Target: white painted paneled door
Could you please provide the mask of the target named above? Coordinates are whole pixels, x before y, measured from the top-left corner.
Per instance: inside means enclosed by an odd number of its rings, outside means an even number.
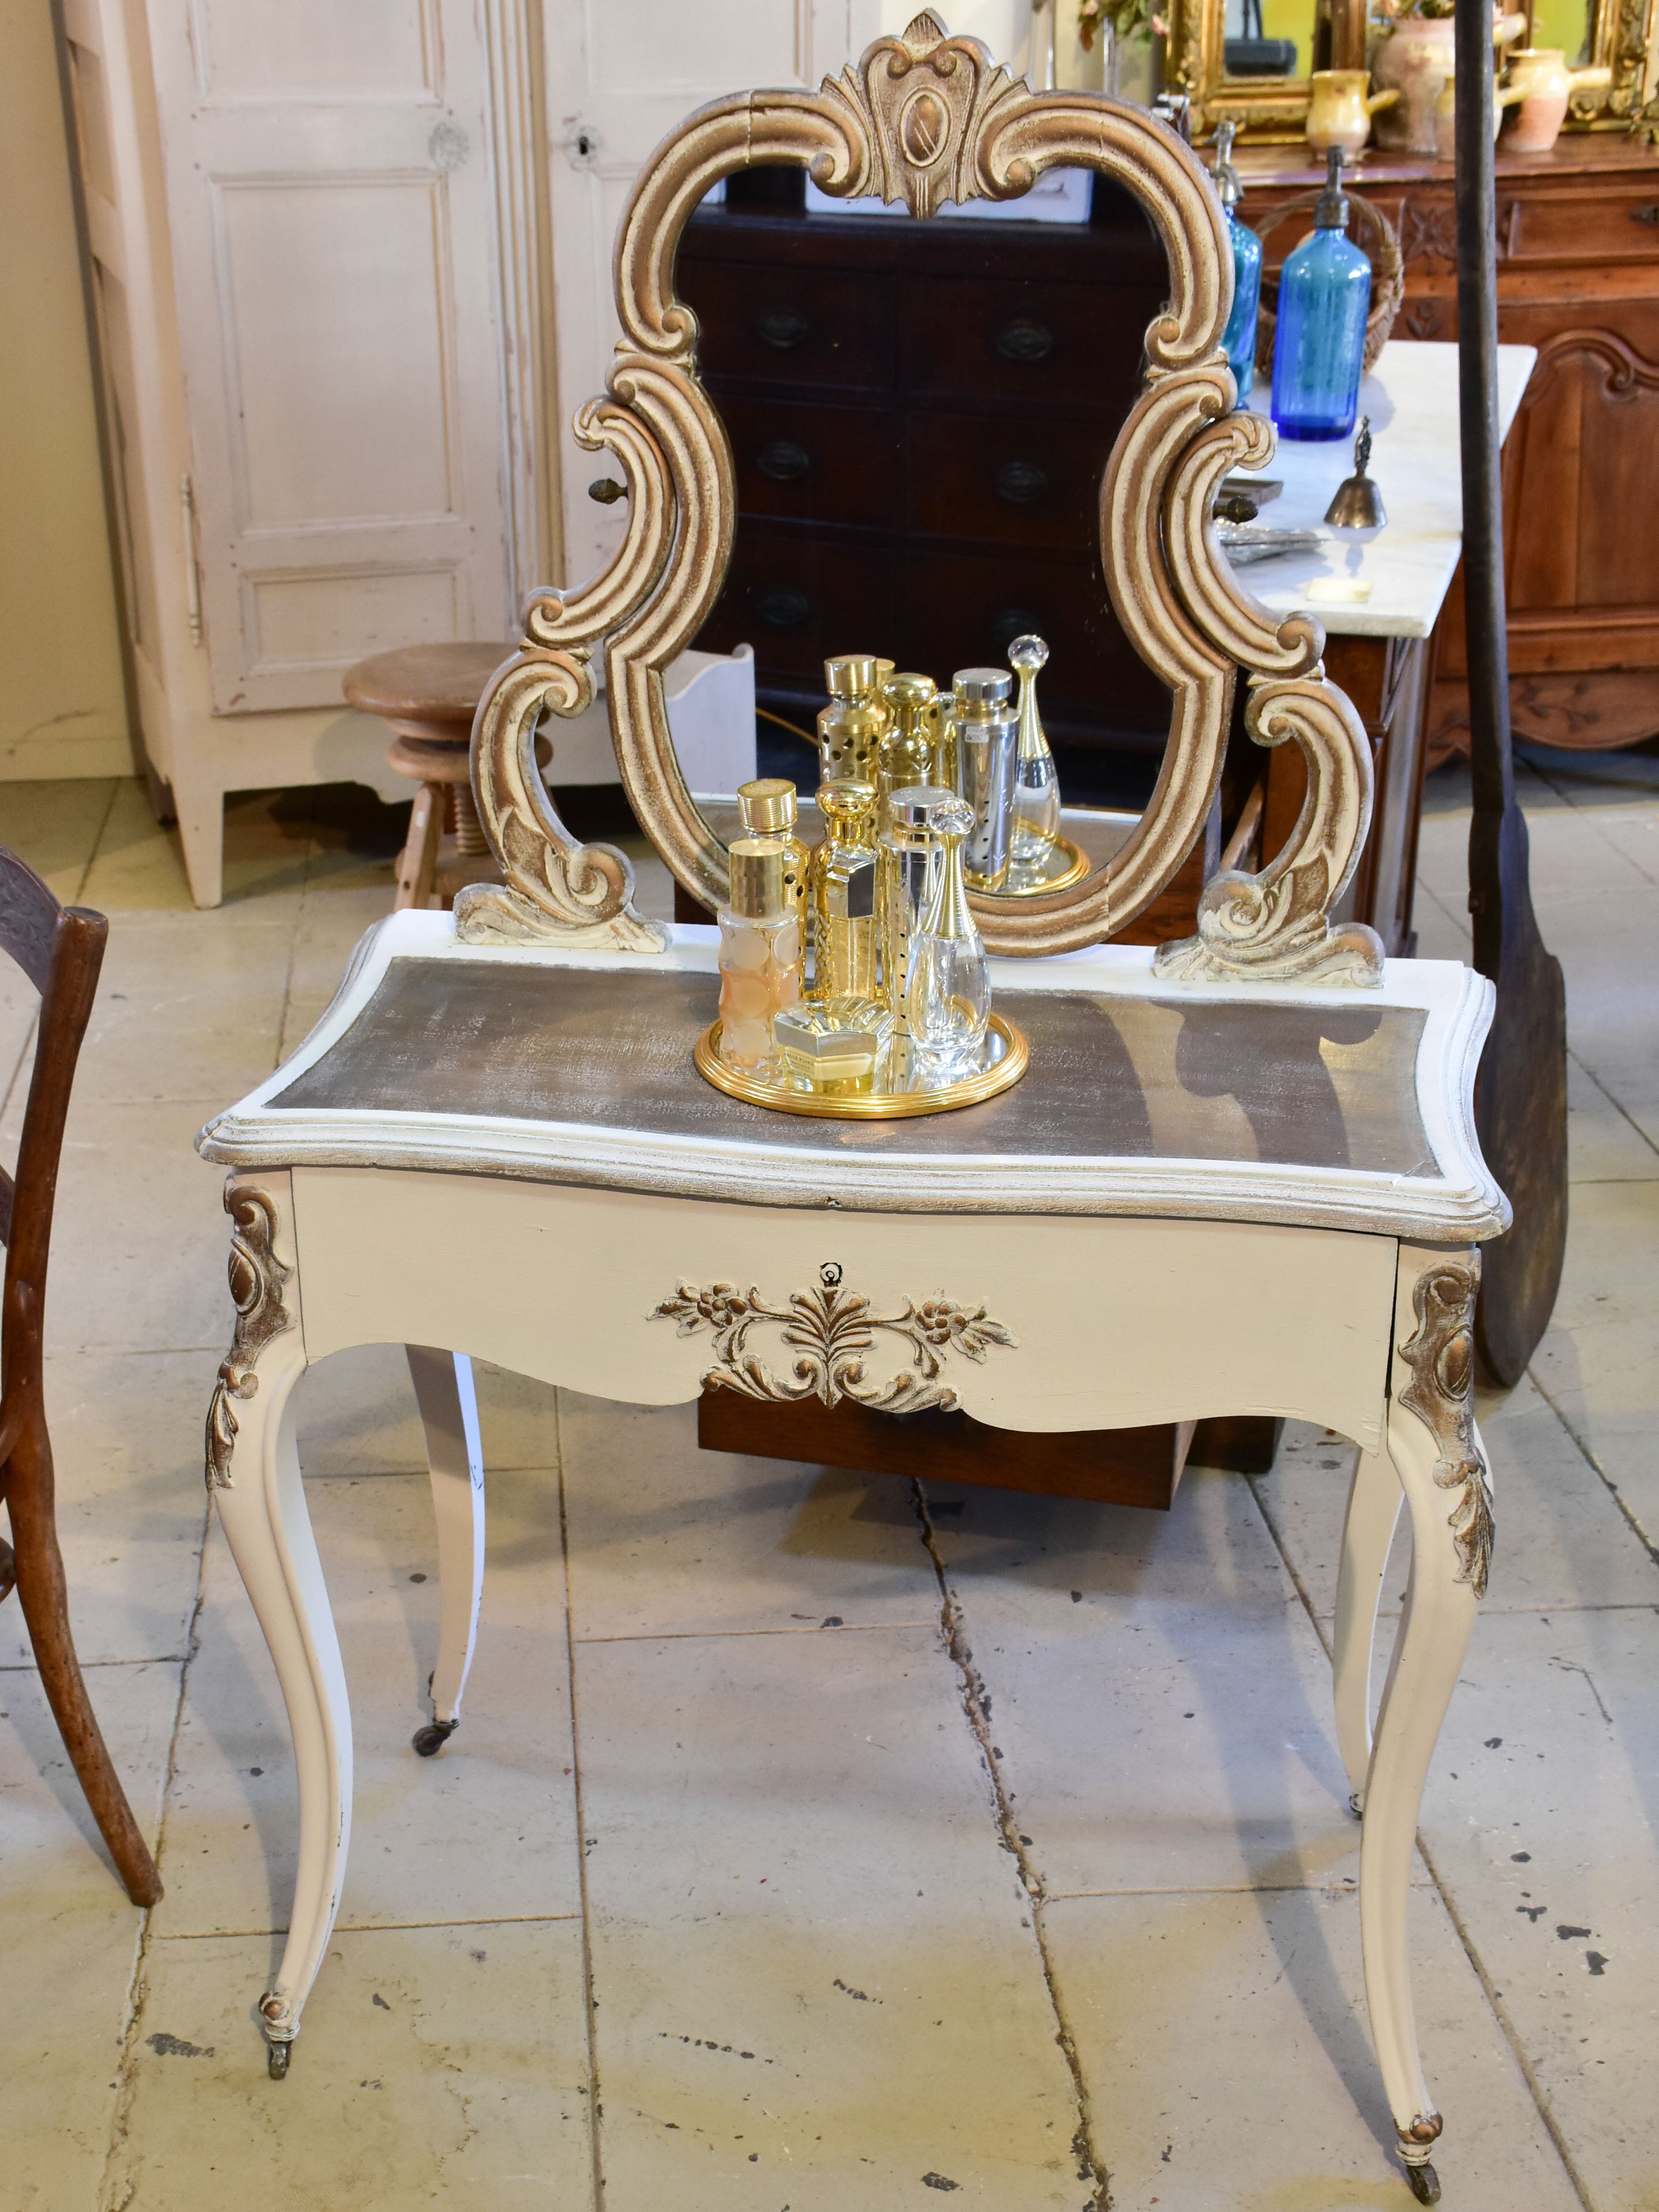
[[[621,538],[626,509],[600,506],[587,496],[588,484],[610,472],[605,459],[578,448],[568,427],[578,408],[604,387],[618,330],[613,309],[612,253],[619,222],[635,178],[656,145],[695,108],[720,95],[750,87],[815,86],[876,36],[884,12],[878,0],[544,0],[555,283],[566,576],[553,581],[579,582],[605,565]]]
[[[509,634],[514,625],[504,497],[504,421],[485,56],[475,0],[149,0],[149,20],[189,426],[204,642],[216,715],[338,705],[342,672],[368,652],[412,642]]]

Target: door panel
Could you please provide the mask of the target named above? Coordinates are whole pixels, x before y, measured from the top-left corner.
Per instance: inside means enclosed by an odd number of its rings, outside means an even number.
[[[161,0],[149,10],[187,398],[205,631],[216,712],[335,705],[343,670],[368,653],[397,645],[507,632],[511,618],[503,496],[503,409],[483,52],[467,0]]]

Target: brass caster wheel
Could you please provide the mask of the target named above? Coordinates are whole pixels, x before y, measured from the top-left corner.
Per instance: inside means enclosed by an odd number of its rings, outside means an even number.
[[[271,2080],[283,2080],[288,2075],[291,2052],[291,2042],[288,2040],[270,2041],[268,2045],[268,2075]]]
[[[1427,2162],[1406,2167],[1407,2177],[1413,2196],[1418,2203],[1427,2205],[1436,2204],[1441,2200],[1441,2186],[1433,2165]]]
[[[459,1721],[445,1722],[434,1721],[419,1729],[411,1739],[412,1747],[420,1757],[429,1759],[436,1755],[460,1724]]]

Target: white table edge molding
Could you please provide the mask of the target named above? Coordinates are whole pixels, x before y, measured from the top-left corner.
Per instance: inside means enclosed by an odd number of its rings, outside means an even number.
[[[471,946],[456,940],[450,915],[406,910],[373,927],[359,945],[339,994],[291,1059],[240,1104],[210,1122],[198,1142],[204,1158],[238,1169],[375,1165],[629,1188],[776,1206],[932,1212],[948,1206],[985,1213],[1127,1214],[1267,1221],[1456,1243],[1480,1242],[1508,1226],[1508,1205],[1480,1158],[1469,1104],[1473,1075],[1492,1013],[1492,985],[1457,963],[1389,962],[1381,990],[1279,983],[1174,985],[1153,975],[1152,948],[1106,945],[1042,961],[994,963],[994,988],[1000,991],[1086,991],[1197,1005],[1213,1003],[1422,1008],[1426,1017],[1419,1050],[1418,1105],[1440,1176],[1429,1177],[1282,1164],[1132,1158],[1086,1160],[967,1153],[927,1159],[931,1203],[917,1206],[915,1160],[898,1144],[881,1158],[799,1145],[773,1155],[746,1141],[611,1131],[542,1121],[346,1109],[289,1109],[270,1102],[337,1043],[371,1001],[396,957],[594,969],[638,963],[642,972],[708,974],[714,1000],[715,932],[676,925],[666,952],[647,955]]]

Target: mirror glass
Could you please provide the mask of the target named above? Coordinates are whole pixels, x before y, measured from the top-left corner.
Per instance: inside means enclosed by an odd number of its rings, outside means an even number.
[[[691,218],[680,244],[675,287],[700,318],[699,370],[727,428],[735,465],[738,514],[726,586],[694,645],[712,656],[751,651],[757,735],[753,774],[788,776],[800,789],[809,842],[820,827],[806,806],[820,780],[814,725],[827,701],[823,664],[834,655],[871,653],[949,687],[956,670],[1007,665],[1012,641],[1035,634],[1049,649],[1036,694],[1066,811],[1062,826],[1092,868],[1123,840],[1154,783],[1169,730],[1170,696],[1133,652],[1110,610],[1099,560],[1097,501],[1103,469],[1141,383],[1143,334],[1169,294],[1164,251],[1132,196],[1089,171],[1049,173],[1027,198],[916,220],[903,207],[856,212],[817,193],[800,169],[775,167],[734,175]],[[694,721],[683,707],[675,718],[683,770],[694,794],[730,793],[736,779],[700,763]],[[734,807],[703,809],[715,834],[730,841]]]
[[[1224,78],[1306,77],[1316,69],[1330,66],[1328,59],[1315,58],[1322,27],[1325,33],[1323,46],[1329,49],[1329,17],[1326,0],[1224,0],[1222,63]]]

